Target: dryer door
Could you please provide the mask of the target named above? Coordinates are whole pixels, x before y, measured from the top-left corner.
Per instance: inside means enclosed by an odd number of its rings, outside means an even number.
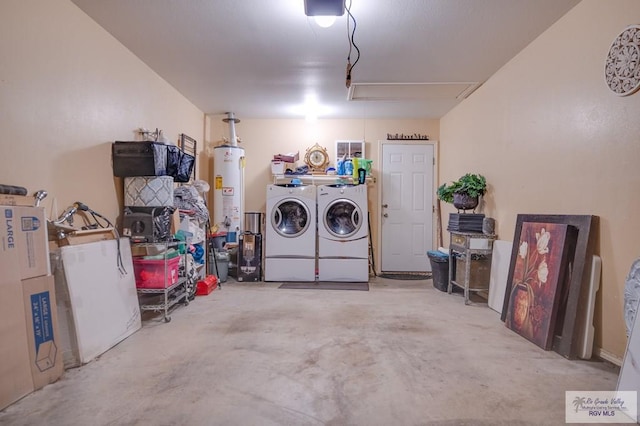
[[[271,223],[274,230],[283,237],[294,238],[304,234],[309,227],[311,218],[309,210],[303,202],[294,198],[288,198],[282,200],[275,205],[271,213]]]
[[[326,208],[323,217],[324,226],[329,233],[338,238],[343,239],[347,239],[355,235],[363,224],[363,217],[362,212],[358,205],[352,201],[347,199],[337,199],[330,203]]]

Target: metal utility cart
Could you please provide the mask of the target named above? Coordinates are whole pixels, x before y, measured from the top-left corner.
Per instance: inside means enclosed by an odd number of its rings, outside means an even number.
[[[174,242],[150,243],[132,243],[132,246],[141,247],[153,247],[164,246],[165,257],[163,262],[164,276],[163,288],[143,288],[137,287],[138,297],[141,311],[145,311],[162,312],[164,321],[168,323],[172,320],[168,313],[175,305],[182,302],[186,307],[189,303],[186,285],[188,279],[186,275],[186,242],[182,241],[176,241]],[[183,269],[178,268],[178,280],[174,283],[170,284],[171,273],[166,253],[170,248],[183,249],[180,255],[185,266]]]
[[[493,243],[497,236],[493,235],[488,235],[481,233],[475,233],[450,231],[449,262],[449,274],[448,293],[451,294],[454,285],[464,289],[464,300],[466,305],[473,304],[470,300],[470,294],[473,292],[483,292],[488,293],[489,289],[489,276],[491,265],[491,258]]]

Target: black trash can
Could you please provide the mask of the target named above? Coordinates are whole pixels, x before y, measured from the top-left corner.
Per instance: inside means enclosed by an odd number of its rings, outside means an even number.
[[[430,260],[432,271],[432,278],[434,287],[439,290],[445,292],[448,290],[449,276],[449,256],[446,254],[439,251],[428,251],[427,254]]]

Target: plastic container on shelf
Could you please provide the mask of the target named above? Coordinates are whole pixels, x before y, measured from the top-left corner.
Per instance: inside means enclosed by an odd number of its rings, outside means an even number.
[[[141,288],[160,289],[168,287],[176,283],[179,278],[179,270],[180,256],[165,260],[163,259],[153,260],[134,258],[133,262],[136,285],[137,288]]]
[[[226,237],[226,243],[237,243],[237,232],[227,232]]]

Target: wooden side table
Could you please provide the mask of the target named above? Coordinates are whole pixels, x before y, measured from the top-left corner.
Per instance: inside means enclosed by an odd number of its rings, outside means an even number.
[[[449,260],[449,274],[448,293],[451,294],[454,285],[464,290],[464,300],[466,305],[473,304],[470,300],[470,294],[473,292],[488,292],[489,288],[489,275],[491,263],[491,257],[493,245],[496,235],[488,235],[481,233],[474,233],[450,231]],[[488,258],[487,264],[481,267],[473,268],[472,263],[480,261],[473,259],[474,255],[480,255]],[[456,260],[464,263],[463,269],[453,266]],[[464,272],[463,277],[457,277],[455,271],[459,269]]]

